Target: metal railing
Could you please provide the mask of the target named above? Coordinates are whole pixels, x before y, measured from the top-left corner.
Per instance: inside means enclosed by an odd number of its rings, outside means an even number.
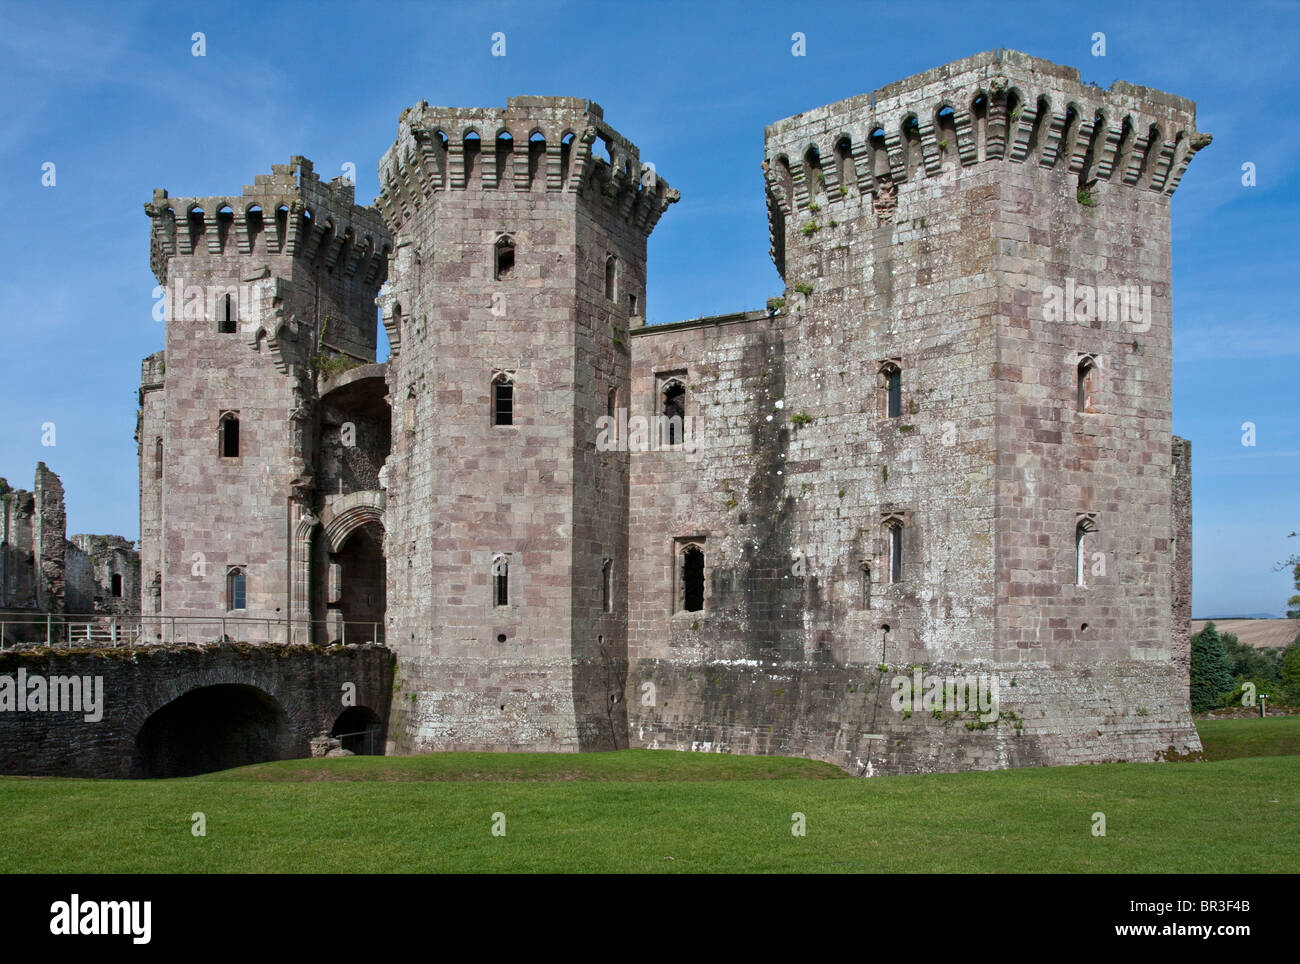
[[[333,618],[311,620],[233,616],[102,615],[41,613],[28,611],[0,611],[0,649],[25,648],[39,646],[69,648],[169,645],[196,645],[218,642],[312,644],[384,643],[384,627],[381,621],[349,621]]]

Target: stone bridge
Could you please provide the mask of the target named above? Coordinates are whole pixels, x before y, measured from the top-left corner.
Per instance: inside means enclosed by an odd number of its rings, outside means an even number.
[[[394,658],[390,649],[375,645],[322,647],[225,643],[202,646],[69,650],[23,650],[0,653],[0,774],[113,778],[185,776],[254,763],[311,756],[311,740],[325,733],[341,737],[344,747],[359,753],[384,753],[393,681]]]

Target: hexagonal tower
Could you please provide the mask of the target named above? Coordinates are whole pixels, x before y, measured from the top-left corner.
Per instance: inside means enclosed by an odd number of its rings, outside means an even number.
[[[785,306],[768,318],[731,318],[636,333],[632,358],[644,406],[654,406],[654,373],[679,367],[695,387],[687,404],[709,417],[699,459],[633,456],[633,554],[632,655],[634,675],[657,684],[658,704],[630,708],[634,744],[816,756],[867,773],[1133,759],[1198,748],[1187,695],[1186,559],[1188,450],[1171,437],[1170,199],[1194,154],[1210,141],[1196,129],[1193,102],[1119,81],[1108,90],[1081,83],[1078,71],[1019,53],[986,52],[776,123],[767,128],[765,158],[772,255],[787,285]],[[1001,680],[1001,723],[890,711],[891,682],[914,667],[939,678],[980,672]],[[703,544],[708,569],[703,605],[674,605],[664,535]]]
[[[513,97],[504,109],[429,108],[424,102],[402,113],[397,140],[380,162],[380,206],[396,239],[391,277],[380,302],[392,349],[388,375],[393,414],[393,446],[388,468],[388,642],[399,654],[399,683],[392,729],[397,750],[505,748],[545,750],[594,749],[626,745],[626,716],[621,700],[626,669],[627,457],[622,451],[598,451],[599,418],[627,404],[629,332],[644,312],[646,239],[676,193],[639,160],[638,150],[605,123],[599,105],[570,97]]]
[[[374,298],[386,274],[388,235],[377,211],[354,204],[352,183],[341,178],[322,184],[307,159],[295,157],[230,197],[172,198],[161,189],[144,208],[151,219],[151,265],[165,296],[166,348],[143,361],[138,435],[141,487],[142,613],[214,619],[204,632],[211,639],[220,616],[229,618],[228,636],[255,641],[284,640],[290,619],[303,624],[294,641],[308,642],[311,540],[323,494],[316,491],[318,433],[317,379],[337,369],[374,362],[378,324]],[[145,621],[148,636],[166,635],[165,627]]]

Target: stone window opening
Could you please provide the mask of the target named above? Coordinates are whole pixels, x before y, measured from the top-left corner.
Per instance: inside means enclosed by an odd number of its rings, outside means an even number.
[[[238,458],[240,454],[240,429],[238,412],[225,412],[220,416],[219,425],[219,448],[220,456],[224,458]]]
[[[491,418],[493,426],[508,426],[513,425],[514,408],[514,383],[513,376],[507,372],[499,372],[492,378],[492,403]]]
[[[236,310],[232,293],[228,293],[221,296],[218,307],[219,333],[232,334],[237,332],[237,323]]]
[[[613,612],[613,576],[612,559],[607,558],[602,561],[602,611],[608,613]]]
[[[607,396],[607,404],[606,415],[611,419],[617,418],[617,411],[618,391],[616,387],[609,388]]]
[[[1081,354],[1076,368],[1076,411],[1082,413],[1091,413],[1096,411],[1094,399],[1095,386],[1096,356],[1092,354]]]
[[[122,598],[122,576],[117,573],[112,573],[110,579],[110,593],[113,598]]]
[[[859,594],[861,609],[868,610],[872,608],[872,574],[870,564],[864,561],[859,563]]]
[[[608,300],[616,300],[617,260],[616,256],[610,255],[607,259],[605,265],[605,298]]]
[[[508,235],[502,235],[497,241],[494,248],[494,274],[495,280],[507,280],[511,278],[515,264],[515,241]]]
[[[661,406],[661,443],[667,447],[683,443],[686,393],[684,384],[678,377],[667,378],[662,384],[660,392]]]
[[[902,582],[904,577],[904,545],[903,534],[907,519],[900,513],[891,513],[884,514],[882,521],[884,541],[884,554],[886,559],[888,583],[892,585]]]
[[[504,554],[497,554],[493,559],[491,569],[493,592],[493,607],[509,607],[509,557]]]
[[[229,567],[227,574],[227,610],[232,611],[245,611],[247,607],[247,577],[245,568],[241,566]]]
[[[164,449],[162,437],[155,438],[154,451],[154,463],[153,467],[155,479],[162,479],[163,475],[163,457]]]
[[[900,359],[886,359],[878,363],[879,410],[883,417],[892,418],[902,416],[901,387],[902,371]]]
[[[677,602],[678,612],[696,612],[704,610],[705,556],[703,546],[700,541],[691,541],[680,547],[677,556]]]
[[[637,314],[638,306],[638,298],[636,294],[628,294],[628,312],[629,316],[634,316]]]
[[[1075,529],[1075,585],[1082,587],[1087,587],[1088,535],[1098,530],[1094,514],[1085,514],[1078,517]]]

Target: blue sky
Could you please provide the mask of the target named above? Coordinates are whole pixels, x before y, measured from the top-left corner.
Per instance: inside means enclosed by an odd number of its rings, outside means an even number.
[[[145,203],[157,186],[179,195],[229,194],[295,153],[310,157],[325,178],[356,164],[359,200],[375,197],[377,160],[393,139],[400,110],[423,98],[436,105],[502,106],[513,93],[591,97],[682,195],[650,238],[648,312],[652,324],[760,306],[782,286],[770,261],[760,165],[765,124],[987,49],[1008,47],[1071,66],[1105,87],[1118,78],[1184,95],[1198,102],[1198,127],[1216,138],[1194,161],[1174,198],[1174,429],[1194,444],[1194,615],[1281,614],[1292,588],[1273,564],[1300,548],[1300,506],[1300,398],[1296,388],[1300,343],[1289,287],[1300,275],[1296,227],[1300,224],[1300,130],[1293,116],[1300,7],[1291,3],[883,4],[695,3],[61,3],[45,1],[0,6],[0,205],[10,215],[0,241],[0,314],[4,351],[0,379],[0,475],[28,489],[38,459],[60,474],[68,491],[69,531],[138,535],[134,423],[140,358],[162,346],[162,326],[154,321]],[[491,57],[492,33],[506,34],[506,57]],[[791,34],[806,34],[806,57],[791,56]],[[42,163],[56,163],[56,186],[41,186]],[[190,55],[195,30],[206,35],[206,57]],[[1242,422],[1255,423],[1256,445],[1242,446]],[[1257,186],[1242,186],[1242,164],[1255,164]],[[1106,56],[1090,53],[1097,30],[1106,33]],[[55,446],[41,445],[45,422],[56,424]]]

